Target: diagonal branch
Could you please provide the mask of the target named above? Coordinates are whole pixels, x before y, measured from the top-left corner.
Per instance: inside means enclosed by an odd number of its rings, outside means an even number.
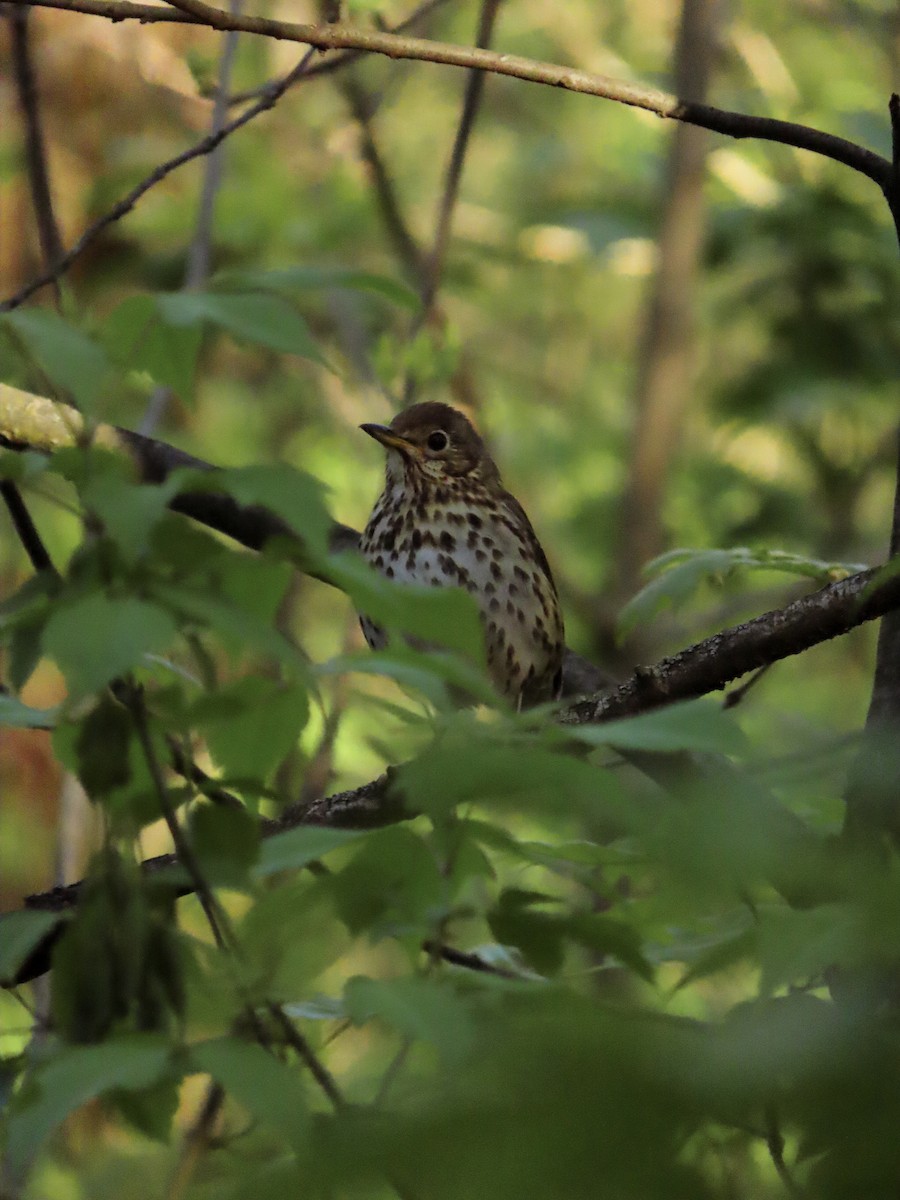
[[[170,21],[204,25],[221,30],[233,29],[280,40],[304,43],[322,50],[355,50],[400,59],[415,60],[490,72],[615,101],[654,113],[663,118],[685,121],[736,138],[750,137],[781,143],[816,153],[855,169],[885,188],[892,182],[892,166],[886,158],[847,139],[794,122],[748,115],[694,103],[687,103],[661,90],[521,56],[342,25],[295,23],[244,14],[239,18],[197,0],[180,0],[177,10],[125,0],[6,0],[12,6],[38,6],[85,13],[117,21],[133,19],[148,23]]]
[[[708,638],[650,668],[640,668],[629,681],[611,694],[579,701],[563,719],[576,724],[606,720],[719,690],[733,679],[841,635],[859,625],[900,608],[900,572],[893,572],[885,582],[872,586],[882,568],[873,568],[829,585],[786,606]],[[188,491],[174,496],[169,506],[257,551],[272,537],[288,537],[298,549],[299,569],[312,573],[303,563],[303,531],[289,529],[282,520],[261,506],[244,506],[224,493]],[[47,451],[73,442],[78,436],[80,417],[66,406],[0,385],[0,444],[12,449],[30,448]],[[163,442],[112,426],[100,426],[94,435],[98,442],[125,452],[132,459],[142,482],[162,483],[174,470],[185,467],[214,473],[216,467]],[[572,651],[566,651],[563,693],[569,697],[606,686],[597,680],[598,670]],[[360,535],[349,526],[333,523],[328,541],[332,552],[354,551]]]

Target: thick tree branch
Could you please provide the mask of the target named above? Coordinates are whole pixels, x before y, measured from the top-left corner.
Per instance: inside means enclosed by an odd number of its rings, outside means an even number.
[[[802,651],[900,607],[900,573],[875,589],[871,587],[877,568],[831,584],[788,605],[705,640],[649,668],[643,668],[611,695],[579,701],[564,719],[573,724],[606,720],[721,689],[731,680]],[[15,449],[31,448],[46,451],[76,442],[81,426],[79,414],[65,405],[0,385],[0,445]],[[188,491],[173,497],[169,506],[257,551],[272,537],[288,537],[298,546],[300,569],[304,569],[302,531],[291,530],[281,519],[260,506],[243,506],[225,493]],[[214,474],[216,467],[168,444],[121,428],[100,425],[94,440],[128,453],[142,482],[161,483],[176,469],[186,467]],[[564,695],[573,696],[609,685],[598,669],[568,650],[564,670]],[[332,552],[355,550],[360,534],[346,525],[333,523],[328,541]]]

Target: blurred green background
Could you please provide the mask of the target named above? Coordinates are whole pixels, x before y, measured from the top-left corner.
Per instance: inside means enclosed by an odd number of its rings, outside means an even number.
[[[620,674],[791,598],[806,587],[777,572],[738,573],[699,587],[689,602],[618,638],[617,614],[642,583],[633,547],[776,548],[831,562],[878,563],[886,551],[892,498],[898,352],[896,245],[886,206],[872,183],[833,163],[781,146],[699,135],[699,178],[680,190],[674,126],[633,108],[490,76],[464,170],[436,313],[419,331],[412,311],[381,293],[323,283],[305,290],[298,304],[329,367],[220,336],[204,339],[193,387],[170,399],[155,435],[220,465],[289,462],[326,482],[333,517],[360,529],[381,486],[382,453],[356,426],[390,418],[413,371],[418,394],[466,406],[487,438],[508,486],[524,503],[547,551],[564,601],[569,646]],[[377,58],[304,82],[225,144],[211,243],[214,271],[291,267],[365,270],[417,289],[420,282],[383,218],[391,202],[420,253],[428,251],[466,79],[462,71]],[[115,25],[75,14],[35,12],[31,28],[56,208],[66,244],[131,186],[208,126],[220,45],[211,34],[186,27]],[[890,152],[887,97],[900,78],[900,10],[892,0],[810,0],[789,5],[760,0],[706,12],[711,104],[800,121]],[[507,0],[500,8],[495,45],[504,50],[671,89],[681,8],[676,2]],[[744,702],[742,725],[769,754],[816,756],[862,724],[871,682],[875,631],[870,626],[773,668]],[[177,171],[87,249],[67,277],[84,325],[95,328],[128,295],[182,286],[205,162]],[[386,681],[349,676],[324,685],[327,720],[318,709],[279,781],[284,798],[358,785],[405,756],[416,735],[371,696],[410,703]],[[61,780],[46,734],[4,730],[0,736],[2,908],[53,881]],[[643,446],[636,410],[658,339],[648,332],[664,216],[696,225],[698,253],[675,270],[673,359],[655,363],[673,431],[655,468],[656,498],[638,505],[635,477]],[[4,24],[0,23],[0,288],[6,297],[40,269]],[[316,663],[363,642],[345,598],[307,578],[294,580],[278,618]],[[240,37],[230,90],[251,89],[295,64],[300,47]],[[424,36],[471,43],[478,6],[446,0],[420,26]],[[55,499],[31,498],[51,551],[63,562],[76,543],[77,524]],[[137,429],[148,411],[149,381],[133,378],[130,389],[102,399],[101,418]],[[770,1177],[754,1184],[756,1151],[735,1143],[721,1152],[739,1179],[731,1195],[780,1195]],[[726,1008],[751,985],[740,972],[684,1003],[704,1016]],[[41,1179],[47,1197],[102,1194],[58,1162]],[[9,595],[29,571],[12,535],[0,542],[0,592]],[[48,706],[62,697],[59,675],[47,664],[29,684],[29,702]],[[310,5],[266,3],[259,11],[291,20],[316,19]],[[102,1177],[103,1194],[146,1195],[132,1180]],[[6,362],[5,380],[42,391],[41,380]],[[134,1149],[120,1148],[96,1170],[116,1174]],[[819,796],[812,819],[828,828],[838,812]],[[391,2],[376,10],[390,28],[410,11]],[[69,874],[79,875],[86,841],[78,836]],[[2,1017],[14,1025],[21,1010],[4,1000]],[[385,171],[380,191],[371,165],[373,152]],[[369,4],[350,9],[354,19],[371,20]],[[364,1064],[366,1047],[355,1047],[347,1061]],[[151,833],[145,852],[164,845]]]

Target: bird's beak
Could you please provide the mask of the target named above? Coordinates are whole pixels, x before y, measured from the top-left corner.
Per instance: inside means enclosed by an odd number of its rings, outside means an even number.
[[[371,423],[366,423],[359,426],[363,431],[387,448],[392,448],[408,454],[414,452],[415,448],[412,443],[397,434],[387,426]]]

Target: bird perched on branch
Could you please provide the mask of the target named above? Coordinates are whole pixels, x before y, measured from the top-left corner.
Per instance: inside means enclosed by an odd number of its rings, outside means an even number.
[[[387,449],[385,487],[372,512],[361,541],[361,552],[369,564],[392,580],[436,586],[460,586],[476,599],[484,629],[488,672],[498,692],[519,708],[559,697],[565,636],[558,596],[548,561],[521,504],[503,488],[498,470],[478,433],[463,414],[443,403],[429,402],[414,405],[396,416],[389,426],[367,423],[360,427]],[[364,615],[360,620],[368,644],[374,649],[384,648],[387,636]]]

